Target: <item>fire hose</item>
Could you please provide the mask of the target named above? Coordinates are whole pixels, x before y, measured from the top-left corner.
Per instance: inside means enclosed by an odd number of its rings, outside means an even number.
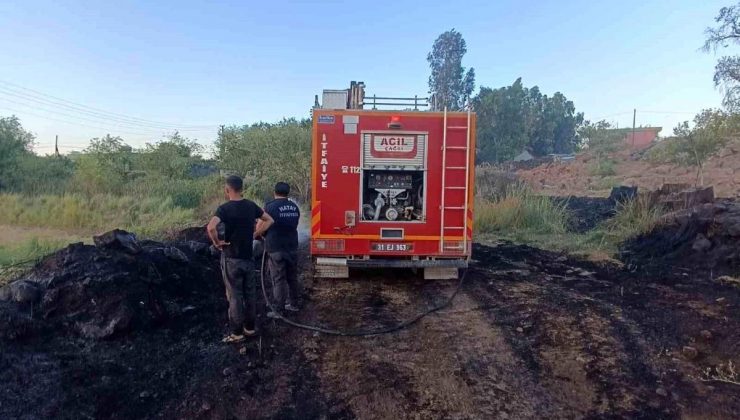
[[[274,314],[274,318],[279,320],[286,324],[296,328],[332,335],[354,337],[379,335],[391,333],[398,331],[412,325],[428,315],[447,307],[454,299],[462,287],[467,273],[467,269],[463,272],[455,289],[451,295],[442,303],[427,310],[413,317],[394,326],[372,330],[363,330],[345,331],[304,324],[289,319],[285,317],[278,311],[274,308],[267,295],[264,276],[267,251],[263,251],[262,259],[260,269],[260,274],[261,286],[263,297],[270,311]]]

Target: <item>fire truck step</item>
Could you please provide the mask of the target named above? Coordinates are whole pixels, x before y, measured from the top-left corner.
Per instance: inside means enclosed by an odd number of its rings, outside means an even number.
[[[461,167],[453,166],[455,167],[449,166],[444,169],[453,170],[465,170],[466,168],[465,166]]]
[[[457,186],[448,186],[444,188],[448,189],[461,190],[465,190],[466,188],[467,187]]]
[[[466,207],[452,206],[454,207],[446,206],[445,205],[444,209],[449,210],[464,210],[465,208]]]
[[[446,146],[445,149],[452,150],[467,150],[467,147],[465,146]]]
[[[448,251],[455,251],[464,250],[464,247],[461,245],[451,246],[445,245],[443,248],[443,250]]]
[[[447,126],[447,129],[450,130],[466,130],[469,128],[466,126]]]
[[[460,230],[464,229],[464,227],[458,226],[447,226],[443,228],[446,229],[451,229]]]

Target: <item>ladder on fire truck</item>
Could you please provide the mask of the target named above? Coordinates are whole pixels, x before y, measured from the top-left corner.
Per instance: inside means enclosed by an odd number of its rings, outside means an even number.
[[[444,119],[442,152],[441,215],[439,249],[440,253],[451,252],[466,253],[468,245],[468,199],[470,176],[470,156],[469,152],[471,140],[471,106],[467,108],[467,124],[463,126],[454,126],[448,125],[448,114],[446,106],[444,110]],[[448,133],[461,131],[465,131],[466,146],[458,145],[448,145]],[[462,213],[463,225],[447,225],[445,221],[445,215],[447,211],[458,213]],[[448,185],[448,173],[459,173],[464,171],[465,179],[464,185]],[[454,190],[463,191],[462,203],[453,203],[456,205],[449,205],[447,194]],[[461,152],[465,157],[463,166],[448,166],[448,156],[458,155],[457,162]],[[459,232],[463,241],[446,242],[445,237]]]

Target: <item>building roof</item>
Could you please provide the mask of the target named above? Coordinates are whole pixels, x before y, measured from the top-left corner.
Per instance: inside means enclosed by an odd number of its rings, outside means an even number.
[[[623,141],[630,148],[642,149],[647,147],[658,138],[658,134],[662,129],[662,127],[636,127],[633,133],[633,129],[625,129],[626,131]]]

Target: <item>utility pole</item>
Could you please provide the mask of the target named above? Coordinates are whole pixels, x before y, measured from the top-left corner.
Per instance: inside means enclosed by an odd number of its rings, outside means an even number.
[[[55,156],[59,157],[60,155],[58,147],[58,135],[55,135]]]
[[[225,145],[224,142],[224,126],[222,123],[219,127],[218,140],[218,147],[219,151],[218,152],[219,156],[218,157],[219,159],[223,159]]]
[[[636,109],[633,109],[633,118],[632,137],[632,147],[634,147],[635,143],[635,136],[636,118]]]

